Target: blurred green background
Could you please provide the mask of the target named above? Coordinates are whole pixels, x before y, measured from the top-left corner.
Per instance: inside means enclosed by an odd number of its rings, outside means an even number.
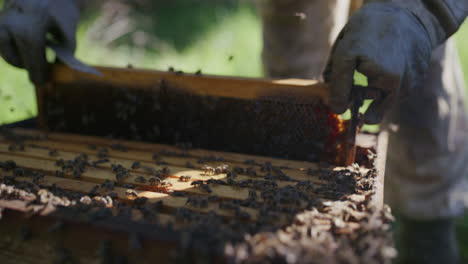
[[[77,57],[90,64],[108,65],[125,67],[130,64],[136,67],[166,70],[169,66],[188,72],[194,72],[200,69],[205,73],[225,75],[257,77],[263,76],[260,56],[262,42],[260,22],[253,5],[250,1],[225,0],[199,1],[190,0],[154,1],[148,0],[114,1],[101,1],[83,12],[82,21],[78,34],[78,41]],[[32,117],[37,114],[34,90],[24,71],[13,68],[0,59],[0,125]],[[468,80],[468,25],[465,25],[456,35],[461,59],[465,75],[465,80]],[[465,260],[468,260],[468,215],[459,220],[458,229],[460,243]]]
[[[78,34],[77,57],[90,64],[120,66],[124,67],[131,63],[134,67],[167,70],[169,66],[188,72],[195,72],[201,68],[203,73],[257,77],[262,76],[262,69],[260,57],[261,49],[261,26],[254,7],[250,1],[195,1],[191,0],[165,1],[105,1],[85,10],[82,15],[82,21]],[[13,68],[0,59],[1,76],[0,81],[0,125],[31,117],[37,114],[34,90],[28,80],[26,72]]]

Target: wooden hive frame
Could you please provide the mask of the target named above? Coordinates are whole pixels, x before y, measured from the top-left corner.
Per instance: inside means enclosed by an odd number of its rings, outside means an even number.
[[[294,107],[294,105],[314,104],[318,102],[325,107],[324,112],[318,115],[334,119],[337,127],[334,136],[328,135],[334,140],[326,144],[327,151],[325,160],[341,165],[351,165],[354,161],[354,144],[346,135],[358,133],[345,121],[341,120],[339,116],[332,113],[326,106],[328,99],[328,85],[314,80],[296,79],[276,79],[240,78],[158,71],[127,68],[95,67],[103,74],[101,76],[93,75],[76,71],[63,65],[57,64],[53,68],[51,81],[47,85],[37,88],[37,98],[41,128],[46,130],[49,126],[48,117],[49,113],[46,106],[56,91],[68,94],[68,103],[74,104],[77,108],[81,101],[87,101],[90,93],[81,93],[79,87],[95,87],[98,91],[102,86],[121,87],[128,90],[141,91],[147,91],[151,93],[157,93],[161,88],[159,87],[162,83],[176,93],[212,98],[225,98],[253,102],[267,98],[273,98]],[[324,129],[317,124],[317,128]],[[92,103],[97,105],[97,101]]]

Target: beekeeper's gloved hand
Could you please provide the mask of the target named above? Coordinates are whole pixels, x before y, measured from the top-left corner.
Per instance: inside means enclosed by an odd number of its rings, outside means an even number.
[[[329,104],[334,112],[342,113],[350,106],[354,73],[355,69],[368,77],[368,87],[378,89],[382,92],[382,96],[373,102],[364,117],[366,123],[375,124],[381,121],[385,111],[397,100],[418,89],[421,85],[430,61],[432,50],[444,41],[456,31],[465,18],[468,12],[468,0],[388,0],[384,1],[369,1],[356,13],[352,17],[340,34],[333,48],[324,76],[326,82],[331,83]]]
[[[74,0],[6,0],[3,11],[0,15],[0,54],[7,62],[17,67],[24,68],[29,72],[30,80],[35,84],[42,84],[46,82],[48,78],[49,69],[45,55],[46,45],[55,47],[57,49],[69,52],[73,54],[76,47],[76,40],[75,36],[79,17],[79,9]]]

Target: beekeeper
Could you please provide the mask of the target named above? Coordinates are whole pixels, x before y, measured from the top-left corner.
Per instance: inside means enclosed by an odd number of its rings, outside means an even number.
[[[370,124],[382,123],[390,132],[385,188],[385,200],[400,214],[399,251],[401,263],[458,263],[458,253],[455,236],[455,217],[463,213],[467,188],[465,178],[468,174],[468,122],[465,105],[465,86],[453,39],[448,38],[458,30],[468,13],[468,0],[396,0],[364,1],[364,6],[348,19],[350,0],[258,0],[264,31],[263,61],[266,73],[271,77],[323,78],[331,84],[330,106],[336,113],[342,113],[349,107],[355,70],[367,76],[369,87],[380,89],[386,96],[373,102],[363,118]]]

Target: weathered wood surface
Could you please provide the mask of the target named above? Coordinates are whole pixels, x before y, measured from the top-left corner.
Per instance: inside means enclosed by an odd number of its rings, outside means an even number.
[[[186,208],[206,215],[213,211],[226,219],[238,217],[233,211],[220,209],[216,203],[210,203],[205,207],[197,207],[187,203],[191,196],[203,197],[215,195],[221,200],[242,200],[249,197],[249,189],[224,185],[211,185],[212,194],[191,185],[192,181],[213,179],[226,180],[226,173],[207,175],[203,168],[204,165],[213,166],[227,165],[231,168],[238,167],[243,169],[254,168],[258,175],[239,174],[235,180],[261,180],[268,173],[261,168],[269,164],[279,167],[291,180],[274,180],[279,187],[292,186],[301,181],[309,181],[318,186],[327,184],[327,180],[320,177],[320,170],[334,170],[315,163],[276,159],[231,153],[216,152],[199,149],[185,150],[176,147],[157,144],[114,140],[87,136],[51,133],[45,135],[37,131],[17,129],[14,135],[24,137],[19,145],[6,136],[0,136],[0,162],[13,161],[20,167],[42,172],[46,176],[39,181],[42,187],[54,186],[67,190],[86,193],[105,181],[115,181],[115,174],[111,168],[111,164],[119,164],[129,169],[130,175],[120,182],[135,185],[137,196],[129,196],[126,188],[116,186],[112,191],[117,195],[116,199],[131,204],[139,197],[148,198],[147,203],[163,202],[163,209],[158,215],[158,224],[172,224],[176,227],[185,225],[176,221],[173,214],[178,208]],[[0,231],[4,240],[0,239],[0,259],[7,259],[12,262],[1,263],[31,263],[36,257],[41,259],[36,263],[49,263],[56,258],[60,248],[55,245],[51,246],[49,242],[62,243],[68,247],[76,247],[75,242],[86,243],[82,253],[75,251],[81,261],[92,263],[96,262],[97,256],[89,256],[90,250],[98,251],[101,242],[107,239],[116,244],[115,249],[122,250],[122,254],[134,260],[141,259],[144,263],[145,257],[167,257],[169,250],[161,250],[165,243],[156,243],[153,239],[145,240],[145,251],[128,251],[129,238],[127,233],[111,232],[104,229],[72,222],[70,232],[63,234],[50,234],[45,231],[47,227],[54,224],[54,208],[38,209],[39,213],[31,216],[31,205],[24,201],[12,200],[0,200],[0,206],[3,210],[4,220],[0,221]],[[72,160],[81,154],[87,154],[89,163],[102,159],[97,155],[101,149],[106,149],[109,161],[86,169],[80,177],[75,179],[71,173],[66,173],[61,177],[57,177],[56,172],[59,168],[55,163],[60,160]],[[152,188],[148,181],[152,176],[151,171],[160,170],[167,167],[170,172],[165,181],[171,185],[168,189],[186,193],[188,197],[175,197]],[[385,136],[378,139],[379,145],[375,136],[361,135],[358,139],[365,148],[376,148],[378,154],[386,152]],[[379,159],[377,166],[381,170],[376,190],[372,198],[377,206],[381,207],[383,196],[383,179],[384,159]],[[19,233],[25,224],[40,234],[26,243],[18,242]],[[252,217],[246,221],[256,221],[260,216],[256,209],[241,206],[238,208]],[[280,215],[276,224],[288,224],[287,216]],[[15,177],[20,182],[34,182],[31,177]],[[5,177],[11,176],[12,172],[4,172],[0,171],[0,181]],[[135,212],[131,219],[138,221],[142,217],[140,213]],[[138,176],[147,179],[145,183],[134,181]],[[139,168],[130,168],[136,160],[140,162]],[[192,176],[187,182],[181,180],[181,176]],[[353,227],[339,232],[350,232],[360,226]],[[258,201],[262,203],[261,192],[257,190]],[[327,199],[326,195],[317,193],[317,198]],[[333,223],[316,219],[331,227]],[[94,230],[92,236],[85,235],[90,230]],[[28,215],[33,218],[24,218]]]
[[[130,176],[123,179],[124,183],[132,184],[138,186],[148,186],[149,182],[139,184],[135,179],[142,176],[146,181],[152,177],[151,171],[168,168],[170,172],[167,182],[172,184],[171,190],[184,191],[202,195],[206,193],[192,186],[191,182],[198,180],[207,180],[211,179],[222,180],[227,178],[226,173],[210,174],[203,169],[204,166],[214,167],[227,164],[230,168],[241,168],[245,171],[250,167],[257,175],[239,174],[235,180],[260,180],[268,173],[262,170],[262,166],[270,164],[279,168],[289,177],[291,181],[275,180],[279,187],[283,187],[294,184],[298,181],[309,181],[318,185],[328,183],[319,177],[320,166],[316,163],[277,159],[233,153],[218,152],[199,149],[185,150],[173,146],[116,140],[87,136],[69,134],[53,133],[44,134],[34,130],[15,129],[16,135],[27,137],[22,143],[25,150],[17,151],[8,150],[12,143],[4,136],[0,136],[0,160],[13,160],[19,165],[27,168],[41,171],[54,178],[59,167],[55,164],[59,160],[71,160],[83,153],[87,155],[90,163],[101,160],[98,156],[100,150],[105,149],[108,156],[108,162],[102,163],[86,170],[79,180],[95,184],[115,180],[115,174],[111,169],[111,164],[119,164],[130,170]],[[214,186],[213,194],[225,199],[246,199],[248,195],[247,188],[236,188],[228,186]],[[386,135],[379,137],[378,151],[380,155],[378,167],[383,170],[385,165]],[[376,137],[369,135],[360,135],[358,139],[364,147],[372,148],[377,143]],[[191,176],[187,182],[180,181],[180,176]],[[130,168],[137,160],[141,164],[137,168]],[[50,151],[56,151],[56,155],[50,155]],[[72,175],[64,173],[66,177],[72,178]],[[117,149],[124,147],[124,151]],[[42,138],[37,141],[33,138]],[[379,173],[383,175],[383,171]]]

